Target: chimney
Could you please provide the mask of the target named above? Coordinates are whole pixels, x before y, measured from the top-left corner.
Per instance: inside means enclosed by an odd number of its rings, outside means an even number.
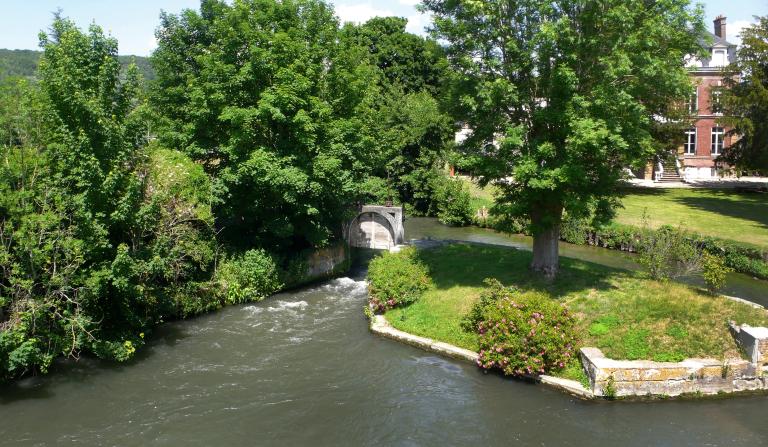
[[[726,16],[720,15],[715,18],[714,23],[714,34],[724,40],[726,39]]]

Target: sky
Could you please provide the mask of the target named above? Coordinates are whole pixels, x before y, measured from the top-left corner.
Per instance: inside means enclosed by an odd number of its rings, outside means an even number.
[[[186,8],[197,8],[200,0],[3,0],[1,4],[2,10],[0,17],[0,48],[17,49],[38,49],[38,32],[48,29],[54,11],[62,8],[63,14],[85,28],[93,21],[119,40],[119,53],[148,56],[155,47],[154,31],[159,22],[158,18],[161,10],[171,13],[177,13]],[[419,0],[330,0],[335,6],[337,14],[342,21],[363,22],[372,17],[394,15],[409,18],[408,31],[423,34],[430,21],[428,16],[419,13],[415,8]],[[739,30],[753,21],[753,15],[768,15],[768,0],[701,0],[705,8],[707,24],[711,31],[713,18],[720,14],[727,15],[727,39],[734,43],[740,43],[737,35]]]

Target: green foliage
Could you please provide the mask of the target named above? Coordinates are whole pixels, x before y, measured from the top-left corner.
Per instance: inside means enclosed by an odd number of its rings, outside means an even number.
[[[505,288],[496,278],[487,278],[482,282],[485,286],[477,302],[473,305],[468,313],[461,319],[461,326],[464,331],[471,332],[475,332],[479,324],[483,321],[485,309],[490,305],[495,305],[496,301],[502,298],[518,292],[518,290],[512,287]]]
[[[702,252],[691,240],[689,234],[681,228],[676,228],[665,226],[655,230],[646,230],[644,235],[639,244],[638,250],[639,254],[638,262],[642,265],[653,279],[660,280],[665,280],[697,273],[701,270]]]
[[[513,288],[505,288],[497,281],[492,281],[465,321],[466,324],[479,316],[479,320],[474,328],[479,335],[479,354],[478,365],[484,369],[499,368],[507,375],[521,376],[542,374],[552,371],[562,370],[576,356],[576,320],[564,306],[543,293],[529,292],[522,293]]]
[[[756,172],[768,173],[768,16],[756,17],[756,23],[744,28],[741,33],[742,43],[738,51],[735,66],[729,68],[732,73],[731,78],[726,80],[725,85],[730,87],[724,90],[723,101],[725,118],[724,122],[733,127],[732,134],[739,136],[720,158],[730,165],[747,172]]]
[[[279,280],[279,274],[277,264],[269,254],[260,248],[259,250],[248,250],[244,254],[234,256],[222,262],[217,272],[217,281],[224,291],[225,298],[227,304],[234,304],[261,300],[279,290],[282,286]]]
[[[40,51],[28,50],[16,50],[0,49],[0,81],[9,78],[18,77],[26,79],[34,79],[37,74],[37,68],[42,54]],[[154,72],[149,62],[149,58],[137,56],[117,56],[121,66],[124,75],[131,63],[136,65],[144,79],[151,80],[155,78]]]
[[[359,115],[368,108],[376,91],[374,68],[364,63],[338,39],[338,25],[328,4],[315,0],[278,1],[270,0],[236,0],[230,4],[218,1],[203,1],[200,12],[187,10],[178,15],[162,14],[158,33],[158,47],[151,59],[159,77],[152,96],[155,109],[161,114],[160,140],[170,147],[179,148],[203,165],[215,182],[214,213],[226,242],[245,247],[258,246],[285,252],[323,245],[339,235],[342,221],[349,217],[349,204],[361,195],[360,182],[364,180],[376,151]]]
[[[379,203],[388,200],[405,204],[410,215],[436,215],[435,196],[435,180],[444,175],[442,171],[449,157],[454,133],[454,120],[444,112],[441,100],[447,73],[447,61],[442,50],[436,42],[405,32],[406,19],[389,17],[372,19],[362,25],[346,24],[341,31],[341,38],[347,49],[364,58],[376,69],[375,78],[378,90],[373,103],[364,112],[367,130],[371,136],[369,143],[375,147],[375,156],[370,166],[370,174],[377,179],[386,179],[387,189],[386,195],[374,194]]]
[[[431,282],[428,271],[422,262],[418,261],[418,251],[414,248],[408,247],[396,253],[385,252],[379,257],[372,260],[369,265],[368,272],[369,305],[376,311],[382,313],[396,306],[411,304],[419,299],[431,286]]]
[[[444,224],[452,226],[465,226],[472,223],[474,216],[474,210],[471,204],[471,199],[469,191],[464,182],[458,179],[452,179],[445,176],[435,178],[433,190],[435,206],[437,210],[436,214],[439,220]]]
[[[426,92],[433,95],[438,94],[441,90],[441,85],[448,73],[448,64],[443,51],[436,41],[406,32],[407,19],[399,17],[376,17],[359,26],[348,22],[341,30],[341,37],[354,45],[363,47],[367,51],[370,62],[378,68],[383,76],[379,83],[383,86],[394,86],[406,93]]]
[[[41,35],[42,55],[39,66],[39,86],[13,78],[0,83],[0,130],[3,162],[0,172],[0,297],[0,378],[10,378],[29,373],[45,372],[54,357],[87,351],[104,358],[125,361],[143,345],[144,332],[162,320],[217,306],[217,298],[195,306],[186,295],[208,280],[215,253],[211,183],[201,167],[179,152],[147,145],[148,114],[141,98],[140,79],[135,67],[122,74],[115,39],[106,37],[95,24],[84,34],[70,21],[56,16],[50,34]]]
[[[610,217],[625,167],[644,162],[668,144],[659,136],[660,116],[672,118],[678,115],[673,106],[675,98],[683,99],[690,90],[689,76],[681,62],[687,54],[695,54],[701,49],[697,39],[703,30],[701,9],[690,8],[688,0],[670,0],[662,3],[618,0],[598,2],[536,0],[523,2],[460,0],[455,1],[425,0],[422,7],[434,15],[435,36],[446,41],[449,59],[461,77],[453,84],[452,97],[456,119],[466,125],[470,131],[461,148],[465,156],[461,164],[485,183],[497,181],[499,210],[507,215],[529,217],[534,237],[546,242],[535,247],[534,268],[555,273],[557,260],[541,252],[555,244],[563,211],[578,219],[593,210],[602,221]],[[678,121],[670,118],[665,125]]]
[[[727,275],[734,270],[725,265],[725,261],[722,257],[710,254],[709,252],[704,252],[702,260],[702,275],[708,290],[712,293],[715,293],[725,286]]]

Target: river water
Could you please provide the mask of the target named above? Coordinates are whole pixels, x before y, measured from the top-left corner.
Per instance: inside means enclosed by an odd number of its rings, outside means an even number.
[[[275,296],[256,304],[230,307],[196,319],[165,324],[157,330],[137,358],[126,364],[116,365],[89,359],[59,363],[51,375],[25,379],[0,388],[0,445],[240,446],[245,445],[318,446],[396,445],[409,446],[489,445],[664,446],[755,446],[768,444],[767,396],[751,396],[697,401],[677,400],[658,402],[585,402],[542,385],[534,385],[484,373],[472,365],[443,358],[370,334],[361,310],[367,298],[362,267],[348,277]]]

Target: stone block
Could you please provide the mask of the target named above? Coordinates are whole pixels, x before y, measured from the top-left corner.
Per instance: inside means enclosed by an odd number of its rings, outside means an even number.
[[[716,394],[714,393],[764,389],[767,381],[758,373],[759,369],[751,362],[740,359],[733,359],[724,363],[715,359],[687,359],[681,362],[624,361],[609,359],[597,348],[583,348],[580,353],[584,367],[588,375],[593,393],[599,397],[608,394],[609,388],[613,388],[612,393],[619,397],[624,396],[639,396],[656,395],[675,396],[690,393]]]

